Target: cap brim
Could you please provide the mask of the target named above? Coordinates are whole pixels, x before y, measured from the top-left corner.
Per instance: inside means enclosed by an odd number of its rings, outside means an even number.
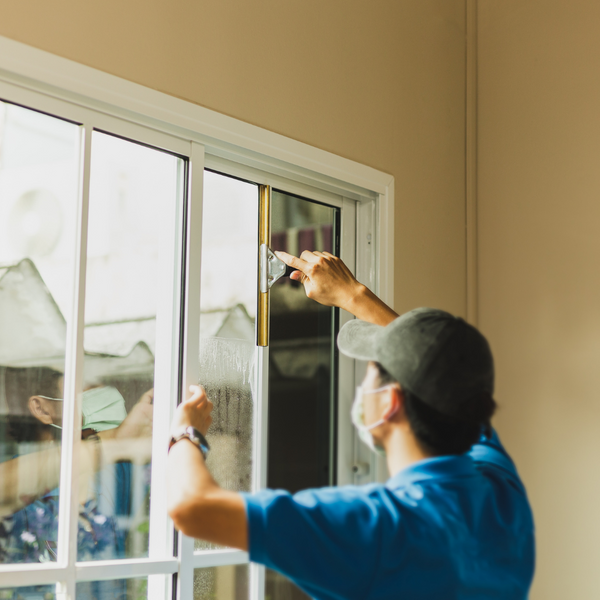
[[[337,342],[340,351],[351,358],[366,361],[377,361],[378,357],[377,348],[379,337],[384,328],[361,320],[354,320],[345,324],[341,329],[338,335]]]

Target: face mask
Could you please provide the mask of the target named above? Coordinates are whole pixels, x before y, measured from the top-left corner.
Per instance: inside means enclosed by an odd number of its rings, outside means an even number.
[[[371,430],[384,423],[387,419],[381,419],[370,425],[366,426],[364,422],[364,395],[377,393],[393,386],[387,385],[385,386],[371,390],[363,390],[362,386],[357,387],[356,393],[351,412],[352,421],[358,432],[360,440],[364,443],[373,451],[382,456],[385,456],[385,450],[375,444]]]
[[[83,418],[82,429],[86,429],[90,428],[98,431],[102,431],[118,427],[123,421],[127,415],[124,398],[117,389],[111,386],[105,386],[87,390],[82,393],[82,408]],[[51,398],[43,396],[39,397],[59,401],[63,399]],[[61,428],[59,425],[52,424],[54,427]]]

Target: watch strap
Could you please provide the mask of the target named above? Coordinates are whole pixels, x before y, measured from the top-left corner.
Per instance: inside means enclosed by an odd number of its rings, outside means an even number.
[[[187,439],[197,447],[201,452],[205,460],[210,450],[210,445],[202,433],[193,427],[189,426],[178,431],[171,437],[169,445],[169,451],[173,445],[182,439]]]

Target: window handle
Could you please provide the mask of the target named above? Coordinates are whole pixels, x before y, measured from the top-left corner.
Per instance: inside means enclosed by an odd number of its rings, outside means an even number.
[[[276,256],[269,246],[271,234],[270,227],[271,195],[271,186],[259,185],[259,192],[260,196],[259,203],[259,246],[258,269],[258,300],[257,323],[257,345],[263,347],[268,346],[269,336],[269,328],[270,304],[269,291],[273,284],[283,276],[288,276],[295,270],[288,266]]]
[[[258,277],[258,300],[257,323],[257,345],[261,347],[268,347],[269,335],[269,307],[268,262],[268,253],[270,242],[271,186],[263,185],[259,185],[259,236]]]

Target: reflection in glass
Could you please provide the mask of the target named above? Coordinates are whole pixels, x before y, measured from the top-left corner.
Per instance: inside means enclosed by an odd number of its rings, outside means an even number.
[[[147,600],[148,596],[148,578],[132,578],[128,579],[123,579],[82,582],[76,583],[76,596],[78,599],[95,600]],[[44,598],[44,600],[54,600],[54,598]]]
[[[0,600],[56,600],[57,596],[56,589],[56,585],[36,585],[34,586],[27,586],[12,588],[0,588]]]
[[[72,269],[76,230],[79,147],[79,126],[20,107],[0,102],[0,551],[0,563],[52,562],[57,560],[60,456],[64,363],[66,340],[66,319],[69,315],[73,286]]]
[[[257,186],[215,173],[206,171],[204,187],[201,298],[200,381],[214,405],[212,425],[207,435],[211,448],[207,463],[217,482],[228,490],[250,491],[252,468],[252,430],[255,345],[254,317],[256,313],[258,193]],[[208,549],[216,546],[202,541],[196,541],[196,549]]]
[[[226,566],[197,569],[194,571],[193,600],[248,600],[249,594],[249,569],[248,565],[230,565]]]
[[[271,288],[271,333],[269,357],[269,402],[268,487],[295,492],[302,489],[335,484],[335,354],[336,310],[319,304],[307,297],[301,284],[284,277]],[[339,213],[337,209],[284,193],[274,192],[272,202],[272,248],[299,256],[304,250],[338,253],[337,222]],[[299,600],[308,598],[305,594],[279,573],[266,570],[266,596],[278,600]]]
[[[333,393],[335,338],[335,309],[323,306],[308,298],[301,284],[284,277],[275,283],[271,291],[271,321],[269,399],[269,446],[268,487],[281,488],[294,492],[302,489],[334,484],[335,479],[332,456],[334,445],[333,432],[334,397]],[[305,250],[336,252],[335,226],[338,209],[274,191],[272,203],[272,245],[274,250],[282,250],[298,256]]]
[[[78,544],[78,561],[144,557],[148,555],[151,447],[153,403],[155,336],[157,298],[160,292],[159,238],[166,233],[161,218],[163,207],[174,207],[179,199],[182,160],[163,152],[95,131],[92,142],[84,339],[85,359],[82,436],[85,440],[80,455],[80,510]]]

